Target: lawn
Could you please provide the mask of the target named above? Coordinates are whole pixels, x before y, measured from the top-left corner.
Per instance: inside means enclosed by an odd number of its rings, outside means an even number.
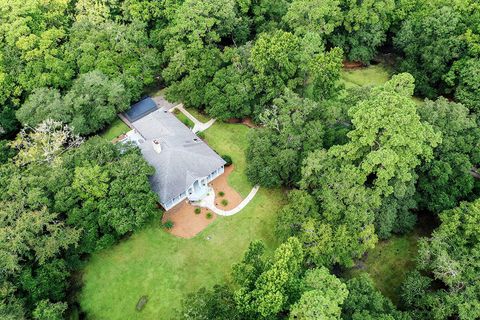
[[[203,123],[208,122],[211,118],[206,115],[198,110],[194,108],[185,108],[189,113],[193,115],[196,119]]]
[[[121,119],[117,117],[107,129],[99,135],[101,136],[106,139],[106,140],[111,141],[120,135],[125,133],[131,130]]]
[[[273,231],[276,213],[285,200],[282,191],[261,188],[250,204],[239,214],[229,217],[219,217],[208,227],[193,239],[176,238],[162,230],[158,220],[119,244],[109,249],[93,255],[84,270],[83,278],[84,284],[80,299],[82,309],[86,311],[88,318],[98,319],[173,319],[182,299],[186,293],[195,291],[204,286],[210,286],[229,278],[232,264],[241,258],[250,241],[256,239],[263,239],[271,250],[277,245]],[[216,123],[206,131],[206,140],[221,154],[230,154],[237,169],[230,175],[232,186],[245,195],[251,187],[244,175],[245,167],[245,157],[244,152],[247,142],[248,127],[236,124]],[[149,300],[142,312],[135,311],[136,303],[142,295],[147,295]]]
[[[175,109],[173,113],[179,120],[187,126],[187,127],[192,128],[194,127],[194,123],[185,115],[179,110],[177,109]]]
[[[214,125],[205,131],[205,139],[210,146],[221,155],[229,155],[232,159],[235,169],[228,178],[229,184],[237,190],[243,197],[247,196],[253,186],[248,180],[245,173],[246,165],[245,150],[248,143],[248,133],[251,129],[244,125],[238,124],[228,124],[221,122],[216,122]]]
[[[419,232],[412,232],[411,234],[400,236],[395,236],[388,240],[379,242],[374,249],[370,250],[366,258],[358,263],[356,267],[347,272],[347,277],[353,277],[361,273],[367,272],[373,279],[377,288],[395,303],[398,303],[401,284],[404,280],[407,273],[415,268],[415,259],[417,252],[417,243],[419,236]]]
[[[391,75],[388,69],[382,64],[372,65],[368,67],[356,69],[343,69],[341,72],[341,79],[347,88],[351,87],[360,86],[373,86],[380,85],[384,83],[390,79]]]

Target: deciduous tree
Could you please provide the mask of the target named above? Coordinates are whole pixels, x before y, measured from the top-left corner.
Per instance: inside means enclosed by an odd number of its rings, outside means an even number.
[[[17,116],[23,124],[34,127],[41,122],[48,119],[53,119],[64,123],[70,125],[76,134],[86,135],[98,131],[115,119],[117,113],[124,111],[129,105],[128,95],[123,85],[119,82],[115,80],[111,80],[100,71],[93,71],[82,75],[76,79],[68,92],[62,98],[58,91],[53,89],[43,88],[37,90],[31,95],[27,101],[17,112]]]
[[[239,311],[253,317],[271,317],[285,310],[291,302],[291,299],[299,289],[299,278],[301,274],[301,267],[303,260],[303,254],[301,246],[298,240],[294,238],[290,238],[276,249],[274,256],[269,264],[263,267],[260,274],[257,276],[259,270],[254,268],[255,262],[251,269],[249,266],[252,259],[248,258],[241,266],[236,266],[237,269],[241,268],[245,271],[251,273],[236,280],[241,287],[235,291],[235,298]],[[250,249],[258,256],[257,249]],[[252,261],[258,261],[258,257]]]
[[[480,140],[480,132],[475,115],[470,115],[469,110],[461,104],[450,102],[444,98],[440,98],[435,101],[426,101],[424,105],[419,108],[419,112],[422,118],[433,126],[435,130],[442,134],[442,142],[434,151],[434,159],[430,162],[423,164],[419,169],[419,178],[417,186],[421,206],[437,214],[444,210],[453,208],[458,205],[458,201],[467,199],[474,192],[475,180],[471,172],[480,162],[479,144]]]
[[[325,319],[340,319],[341,309],[342,304],[348,295],[348,291],[345,284],[333,275],[331,275],[327,269],[323,267],[322,268],[309,270],[307,271],[303,280],[304,284],[307,288],[300,298],[300,300],[291,307],[290,315],[290,319],[306,320]]]
[[[308,152],[322,147],[323,125],[320,120],[320,108],[318,104],[308,99],[303,99],[288,89],[283,95],[273,101],[273,106],[264,111],[260,118],[265,128],[252,132],[247,153],[248,164],[247,169],[247,175],[251,181],[269,187],[285,185],[295,185],[300,178],[300,170],[302,161]]]

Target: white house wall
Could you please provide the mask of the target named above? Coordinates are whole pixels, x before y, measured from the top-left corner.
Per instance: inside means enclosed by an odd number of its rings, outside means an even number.
[[[179,195],[170,200],[165,203],[161,203],[162,207],[166,210],[170,209],[184,200],[188,197],[187,193],[189,189],[194,187],[193,186],[194,182],[183,192]],[[203,177],[196,180],[196,181],[200,181],[206,178],[208,183],[212,181],[219,176],[224,173],[224,165],[216,170],[206,177]]]

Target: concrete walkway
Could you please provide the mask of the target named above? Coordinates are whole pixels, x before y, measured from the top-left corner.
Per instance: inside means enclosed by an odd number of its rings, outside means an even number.
[[[223,216],[230,216],[235,214],[241,211],[254,197],[259,189],[259,185],[255,185],[245,199],[236,207],[232,209],[227,211],[220,209],[215,206],[215,192],[212,188],[206,197],[199,202],[194,204],[201,207],[205,207],[209,209],[218,215]]]
[[[182,113],[194,123],[194,128],[193,126],[192,131],[195,133],[203,131],[209,128],[216,120],[217,119],[210,119],[208,122],[204,123],[201,122],[197,119],[190,113],[184,108],[183,104],[179,104],[169,110],[171,112],[175,110],[176,109],[180,110]]]

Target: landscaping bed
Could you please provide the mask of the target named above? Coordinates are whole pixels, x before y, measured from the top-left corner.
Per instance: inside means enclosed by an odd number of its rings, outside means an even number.
[[[183,238],[192,238],[206,228],[211,223],[218,217],[210,210],[189,204],[187,200],[186,200],[166,212],[163,217],[162,221],[164,224],[168,221],[173,222],[173,227],[167,231],[171,234]]]
[[[241,195],[234,189],[229,185],[228,180],[229,175],[234,171],[234,164],[225,168],[225,172],[214,180],[210,184],[213,188],[215,192],[215,203],[216,207],[222,210],[230,210],[236,207],[241,203],[243,199]]]

